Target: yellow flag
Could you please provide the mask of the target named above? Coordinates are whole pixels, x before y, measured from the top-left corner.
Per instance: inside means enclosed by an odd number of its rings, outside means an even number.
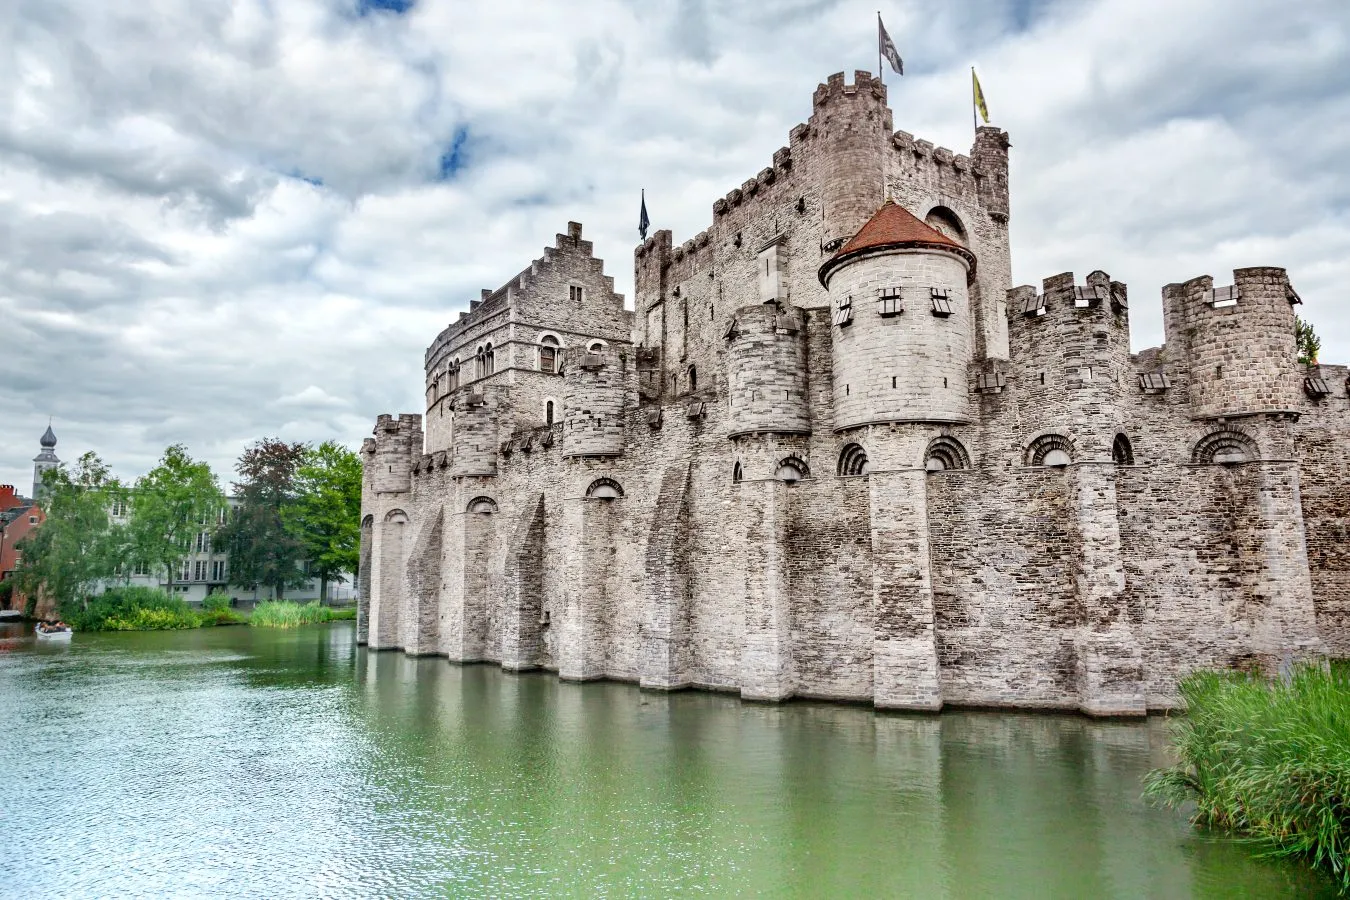
[[[989,124],[990,119],[986,101],[981,88],[980,83],[973,67],[972,69],[973,100],[975,107],[979,112],[985,124]]]

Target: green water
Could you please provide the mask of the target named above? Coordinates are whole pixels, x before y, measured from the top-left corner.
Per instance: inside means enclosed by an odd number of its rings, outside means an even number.
[[[1141,775],[1164,760],[1166,723],[1098,723],[1077,717],[959,712],[933,717],[878,715],[864,708],[808,704],[762,706],[707,693],[655,694],[616,684],[563,685],[548,675],[511,676],[494,669],[357,649],[351,622],[286,632],[235,627],[176,633],[77,635],[69,648],[38,647],[26,627],[0,626],[0,895],[17,897],[166,896],[295,897],[557,896],[1046,897],[1084,898],[1333,896],[1330,883],[1293,865],[1255,860],[1240,846],[1194,833],[1181,814],[1148,808],[1139,800]]]

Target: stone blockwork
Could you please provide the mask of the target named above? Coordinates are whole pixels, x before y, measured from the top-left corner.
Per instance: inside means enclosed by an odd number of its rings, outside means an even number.
[[[359,638],[371,647],[553,671],[567,679],[626,679],[652,689],[709,688],[769,702],[800,696],[871,703],[880,708],[935,710],[946,704],[1077,709],[1093,715],[1133,715],[1177,705],[1176,681],[1196,666],[1276,667],[1301,657],[1350,654],[1350,388],[1344,366],[1298,367],[1293,352],[1293,290],[1283,269],[1242,269],[1216,291],[1209,275],[1163,288],[1167,344],[1131,355],[1127,288],[1100,271],[1010,290],[1008,135],[982,127],[968,156],[894,131],[878,79],[830,77],[770,165],[713,203],[711,227],[678,245],[662,230],[635,249],[636,312],[627,312],[576,222],[507,286],[483,294],[426,352],[427,416],[380,417],[366,445]]]

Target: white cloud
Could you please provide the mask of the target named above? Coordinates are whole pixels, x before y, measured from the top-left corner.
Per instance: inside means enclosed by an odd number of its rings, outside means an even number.
[[[580,4],[419,0],[403,15],[365,10],[363,0],[240,0],[227,6],[166,0],[123,5],[92,0],[15,0],[0,20],[0,256],[0,480],[27,484],[37,439],[52,414],[65,459],[93,447],[127,477],[146,470],[168,443],[182,441],[226,477],[241,447],[260,436],[358,442],[377,413],[420,409],[424,345],[484,287],[496,287],[522,268],[572,219],[582,221],[622,292],[630,296],[637,193],[645,186],[654,222],[683,240],[710,224],[712,201],[765,166],[792,126],[809,115],[811,90],[832,71],[875,68],[874,7],[851,0],[794,0],[773,4],[597,0]],[[1012,133],[1014,281],[1034,283],[1058,271],[1104,269],[1130,284],[1135,348],[1161,340],[1160,285],[1244,265],[1286,265],[1332,361],[1350,361],[1350,314],[1339,300],[1350,273],[1350,11],[1342,0],[1022,0],[932,4],[909,0],[884,11],[910,73],[890,80],[896,126],[957,150],[969,145],[968,65],[977,63],[997,122]]]

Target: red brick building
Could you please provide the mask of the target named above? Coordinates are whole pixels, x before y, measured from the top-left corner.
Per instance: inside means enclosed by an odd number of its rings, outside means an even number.
[[[35,502],[18,495],[13,485],[0,485],[0,582],[11,577],[22,555],[16,550],[16,546],[32,529],[45,522],[45,515]]]

